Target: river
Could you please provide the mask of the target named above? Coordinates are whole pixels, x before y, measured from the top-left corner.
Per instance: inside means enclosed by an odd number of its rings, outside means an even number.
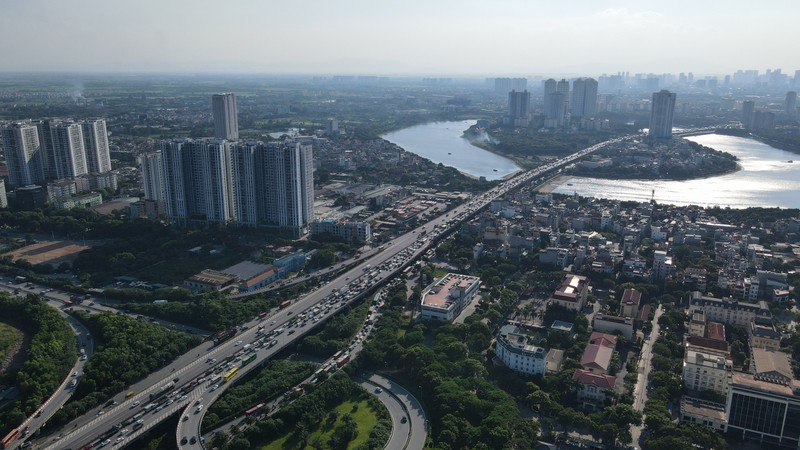
[[[434,122],[415,126],[388,133],[380,137],[401,147],[406,151],[411,152],[435,162],[454,167],[463,173],[477,177],[484,177],[488,180],[497,180],[522,169],[509,159],[487,151],[473,145],[469,141],[461,136],[466,129],[475,124],[475,120],[460,121]]]
[[[567,180],[552,192],[567,194],[577,193],[583,196],[623,200],[648,201],[654,193],[654,199],[659,203],[682,205],[714,206],[740,208],[760,206],[767,207],[800,208],[800,155],[778,149],[752,139],[721,135],[711,134],[687,138],[702,145],[738,156],[742,170],[730,174],[708,178],[682,181],[616,180],[575,177]]]

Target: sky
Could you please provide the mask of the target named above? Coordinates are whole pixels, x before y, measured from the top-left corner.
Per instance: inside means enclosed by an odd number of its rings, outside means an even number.
[[[792,75],[800,66],[800,0],[692,0],[640,1],[570,0],[190,0],[0,0],[0,71],[87,72],[141,73],[146,72],[402,75],[456,76],[525,76],[554,74],[651,73],[691,72],[708,75],[730,74],[738,69],[780,69]]]

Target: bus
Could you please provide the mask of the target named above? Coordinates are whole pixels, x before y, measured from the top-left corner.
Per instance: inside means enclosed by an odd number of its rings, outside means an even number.
[[[15,440],[19,437],[20,433],[19,428],[16,428],[9,433],[8,433],[2,441],[2,448],[4,449],[10,447]]]
[[[264,407],[266,405],[263,403],[261,403],[245,411],[246,416],[252,416],[259,413]]]
[[[223,382],[227,382],[231,380],[236,374],[238,371],[238,367],[234,367],[224,374],[223,378]]]
[[[258,355],[254,352],[245,357],[242,361],[241,366],[243,367],[247,365],[255,360],[257,356]]]
[[[258,316],[259,319],[265,319],[267,317],[268,313],[267,311],[262,311]]]
[[[286,300],[279,305],[279,309],[283,309],[291,305],[291,300]]]

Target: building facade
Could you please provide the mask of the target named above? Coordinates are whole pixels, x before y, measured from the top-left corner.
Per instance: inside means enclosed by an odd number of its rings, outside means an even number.
[[[653,140],[658,139],[668,139],[672,137],[672,129],[673,117],[677,95],[666,90],[662,90],[653,94],[652,99],[650,120],[649,125],[648,137]]]
[[[562,306],[569,310],[575,311],[579,311],[585,307],[588,294],[589,281],[587,277],[573,274],[566,274],[561,284],[552,295],[550,299],[550,303]]]
[[[41,146],[37,127],[29,122],[16,122],[0,128],[0,132],[8,170],[9,183],[10,187],[20,187],[42,182],[44,178],[44,162],[45,154]]]
[[[212,111],[214,126],[214,135],[215,139],[235,140],[239,138],[238,127],[238,114],[235,94],[231,93],[221,93],[212,95]]]

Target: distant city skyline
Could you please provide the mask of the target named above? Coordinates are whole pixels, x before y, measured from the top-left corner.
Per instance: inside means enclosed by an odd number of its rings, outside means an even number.
[[[303,0],[287,3],[240,1],[221,4],[208,0],[160,2],[149,0],[109,4],[98,0],[77,0],[71,3],[9,0],[0,5],[0,39],[7,43],[0,51],[4,72],[120,72],[327,74],[532,76],[538,74],[572,74],[590,76],[621,71],[652,73],[693,72],[697,75],[727,75],[738,69],[780,69],[792,75],[800,66],[789,44],[797,41],[796,18],[800,16],[800,1],[774,0],[765,6],[739,0],[722,3],[679,1],[600,1],[578,0],[567,7],[559,3],[510,0],[497,2],[390,0],[380,2]],[[235,25],[236,32],[226,32],[223,24]]]

